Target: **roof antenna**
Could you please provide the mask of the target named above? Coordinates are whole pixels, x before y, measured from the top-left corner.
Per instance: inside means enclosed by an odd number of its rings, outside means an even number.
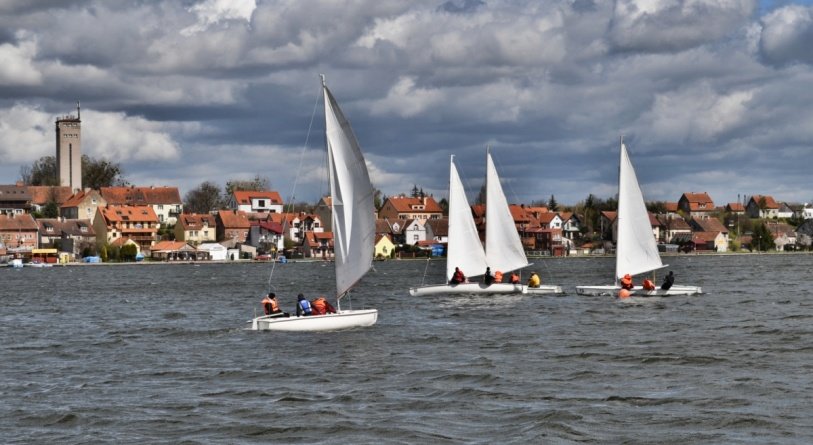
[[[77,98],[77,120],[79,120],[81,119],[80,108],[80,102]]]

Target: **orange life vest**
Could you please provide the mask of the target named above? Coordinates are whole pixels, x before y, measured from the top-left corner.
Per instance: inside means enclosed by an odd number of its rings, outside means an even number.
[[[520,277],[516,273],[512,273],[510,278],[510,282],[513,284],[516,284],[520,282]]]
[[[494,275],[494,283],[500,283],[502,282],[503,274],[501,271],[496,271]]]
[[[274,309],[275,304],[272,299],[270,299],[267,295],[262,301],[261,303],[264,309],[265,314],[268,315],[272,313]]]
[[[315,315],[323,315],[327,313],[327,308],[326,301],[324,297],[319,297],[312,302],[313,311]]]
[[[655,286],[653,282],[649,279],[645,279],[643,282],[643,288],[648,291],[655,290]]]
[[[275,313],[279,311],[280,311],[278,304],[276,300],[277,299],[270,299],[271,309],[271,313]]]
[[[620,280],[621,286],[622,288],[627,289],[632,289],[633,285],[631,275],[627,274]]]
[[[630,296],[630,294],[629,290],[623,288],[619,290],[618,297],[619,299],[623,299],[631,297]]]

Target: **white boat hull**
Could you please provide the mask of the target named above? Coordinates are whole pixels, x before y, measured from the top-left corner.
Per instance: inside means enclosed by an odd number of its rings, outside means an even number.
[[[546,285],[530,289],[526,286],[521,284],[499,283],[488,285],[478,282],[472,282],[470,283],[433,285],[410,288],[409,292],[411,296],[451,295],[458,294],[470,294],[474,295],[481,294],[545,294],[562,293],[561,286]]]
[[[263,316],[257,317],[250,321],[249,330],[266,330],[279,331],[302,332],[332,331],[360,327],[372,326],[376,323],[378,313],[377,309],[365,309],[361,310],[343,310],[336,314],[296,317]]]
[[[645,297],[687,295],[695,295],[703,293],[701,287],[695,286],[674,285],[668,290],[664,290],[657,288],[654,290],[648,291],[639,286],[634,287],[630,292],[631,296]],[[617,296],[621,286],[608,285],[606,286],[576,286],[576,292],[578,295],[597,296]]]

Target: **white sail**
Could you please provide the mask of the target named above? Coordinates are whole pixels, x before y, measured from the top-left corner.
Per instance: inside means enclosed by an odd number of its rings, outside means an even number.
[[[528,266],[528,262],[518,233],[500,182],[492,157],[488,151],[487,156],[486,196],[486,245],[485,250],[488,265],[494,272],[498,271],[507,272]]]
[[[486,258],[463,186],[454,163],[453,155],[450,164],[449,211],[448,243],[447,252],[447,281],[451,278],[456,266],[460,268],[466,276],[482,275],[485,271],[486,265]]]
[[[365,161],[351,127],[329,90],[324,86],[326,137],[328,156],[329,176],[332,204],[335,261],[337,294],[339,298],[348,290],[371,268],[374,250],[375,224],[374,194]]]
[[[648,213],[646,209],[642,193],[636,175],[625,146],[622,141],[620,152],[619,187],[617,225],[618,229],[616,259],[616,277],[620,278],[627,274],[634,275],[651,271],[663,267],[657,247]]]

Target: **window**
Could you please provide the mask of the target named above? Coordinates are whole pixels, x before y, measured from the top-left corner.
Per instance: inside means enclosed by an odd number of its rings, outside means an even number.
[[[158,210],[163,210],[163,205],[159,205],[157,206]]]

